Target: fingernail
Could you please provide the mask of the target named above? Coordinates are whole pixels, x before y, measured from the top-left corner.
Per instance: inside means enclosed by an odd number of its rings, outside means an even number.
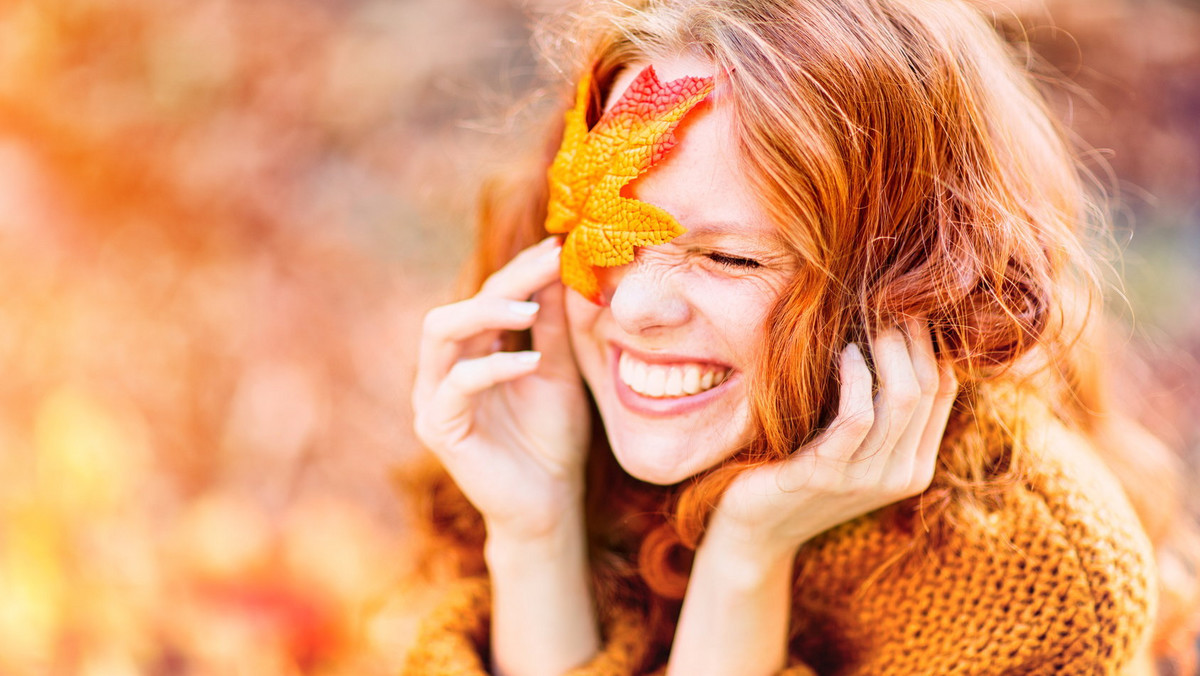
[[[541,353],[537,351],[523,351],[514,353],[515,360],[520,363],[537,363],[541,358]]]
[[[526,301],[510,301],[508,308],[511,313],[516,315],[525,317],[532,316],[537,313],[540,308],[539,303]]]

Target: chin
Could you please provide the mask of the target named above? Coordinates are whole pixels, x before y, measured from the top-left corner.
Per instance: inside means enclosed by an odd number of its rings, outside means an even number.
[[[615,458],[624,471],[631,476],[643,482],[663,486],[677,484],[714,466],[730,455],[724,448],[741,445],[740,443],[714,444],[710,438],[707,443],[681,436],[668,439],[640,437],[631,439],[610,435],[609,441]]]
[[[690,471],[683,470],[677,465],[664,466],[659,464],[647,463],[645,454],[639,454],[629,455],[621,453],[614,449],[614,454],[618,463],[627,474],[643,482],[663,486],[676,484],[693,475]]]

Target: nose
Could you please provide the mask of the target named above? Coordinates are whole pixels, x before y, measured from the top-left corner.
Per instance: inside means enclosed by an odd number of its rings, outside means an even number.
[[[681,281],[671,274],[671,266],[664,261],[653,261],[644,255],[644,250],[639,250],[635,261],[627,265],[608,269],[602,283],[608,288],[610,311],[616,323],[629,335],[645,334],[682,325],[691,319],[692,307],[679,285]]]

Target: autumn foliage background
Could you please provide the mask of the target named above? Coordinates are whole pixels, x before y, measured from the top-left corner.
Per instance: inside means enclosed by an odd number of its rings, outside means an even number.
[[[0,674],[123,676],[135,674],[394,674],[432,590],[401,583],[411,565],[410,529],[391,478],[395,467],[416,453],[407,405],[417,331],[423,310],[451,298],[456,269],[468,249],[472,187],[481,175],[503,166],[502,138],[537,79],[526,17],[542,8],[499,0],[8,0],[0,12]],[[1036,52],[1079,88],[1059,88],[1055,103],[1111,169],[1116,229],[1128,302],[1113,303],[1143,357],[1127,366],[1137,383],[1126,403],[1195,465],[1200,441],[1200,154],[1200,5],[1194,0],[1047,0],[1055,23],[1042,18],[1042,4],[989,2],[1010,28],[1021,18]]]

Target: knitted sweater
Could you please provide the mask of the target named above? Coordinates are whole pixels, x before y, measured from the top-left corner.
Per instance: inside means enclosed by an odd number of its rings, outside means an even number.
[[[887,509],[849,522],[805,544],[796,559],[789,666],[785,675],[1037,674],[1122,674],[1141,648],[1153,615],[1155,580],[1151,547],[1120,487],[1082,442],[1062,432],[1054,432],[1023,482],[1000,494],[995,508],[983,515],[975,528],[957,528],[913,551],[911,525],[887,516]],[[408,675],[485,673],[490,600],[485,578],[461,580],[426,622],[405,668]],[[576,676],[626,675],[636,673],[645,655],[643,620],[636,612],[616,609],[603,618],[605,647],[590,663],[572,672]]]

